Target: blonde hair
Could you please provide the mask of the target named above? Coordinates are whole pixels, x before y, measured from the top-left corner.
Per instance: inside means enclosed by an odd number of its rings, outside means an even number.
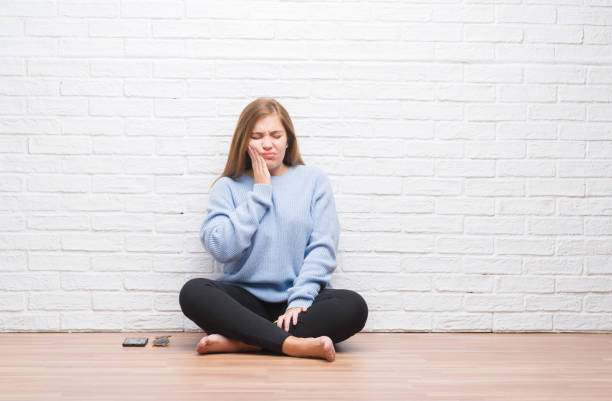
[[[290,167],[298,164],[305,165],[300,154],[293,124],[286,109],[275,99],[263,97],[255,100],[250,103],[244,108],[239,117],[233,136],[228,156],[224,170],[220,176],[215,179],[211,186],[211,189],[217,181],[223,177],[237,178],[243,175],[246,170],[252,168],[251,158],[248,154],[247,149],[251,132],[258,120],[269,115],[277,115],[282,123],[287,135],[287,148],[282,162]]]

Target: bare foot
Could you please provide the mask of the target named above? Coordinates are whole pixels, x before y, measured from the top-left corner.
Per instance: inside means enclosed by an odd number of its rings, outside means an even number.
[[[261,350],[261,347],[247,344],[238,340],[228,338],[220,334],[211,334],[202,338],[196,347],[196,351],[201,354],[208,353],[233,352],[240,352]]]
[[[324,359],[330,362],[335,361],[335,350],[332,340],[327,336],[321,336],[316,338],[312,337],[304,338],[290,336],[283,342],[282,349],[283,353],[291,356],[300,357],[314,357]]]

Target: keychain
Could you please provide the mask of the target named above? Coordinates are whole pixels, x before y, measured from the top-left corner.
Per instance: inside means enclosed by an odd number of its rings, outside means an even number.
[[[168,338],[172,336],[170,335],[166,335],[168,336],[156,336],[154,341],[153,342],[152,346],[160,346],[164,347],[169,345],[169,340]]]

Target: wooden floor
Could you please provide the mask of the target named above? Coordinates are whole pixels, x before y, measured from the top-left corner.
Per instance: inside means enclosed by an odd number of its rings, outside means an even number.
[[[194,348],[204,333],[119,332],[115,333],[0,333],[0,401],[105,400],[283,400],[550,400],[561,401],[612,400],[612,334],[373,333],[360,333],[337,345],[335,362],[277,355],[263,351],[246,353],[197,355]],[[150,337],[147,347],[123,348],[122,341],[128,336]],[[155,335],[173,335],[167,348],[151,347]]]

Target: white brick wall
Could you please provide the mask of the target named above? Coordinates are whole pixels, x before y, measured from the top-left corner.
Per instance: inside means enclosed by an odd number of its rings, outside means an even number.
[[[336,287],[354,289],[365,297],[371,310],[365,330],[452,331],[612,331],[612,2],[601,0],[476,0],[356,2],[327,1],[73,0],[0,0],[0,331],[143,330],[197,330],[179,311],[178,290],[190,277],[217,277],[221,270],[199,243],[198,230],[205,215],[209,186],[223,168],[238,115],[244,106],[259,96],[276,97],[291,113],[306,163],[322,166],[333,182],[342,229],[338,269],[331,280]]]

